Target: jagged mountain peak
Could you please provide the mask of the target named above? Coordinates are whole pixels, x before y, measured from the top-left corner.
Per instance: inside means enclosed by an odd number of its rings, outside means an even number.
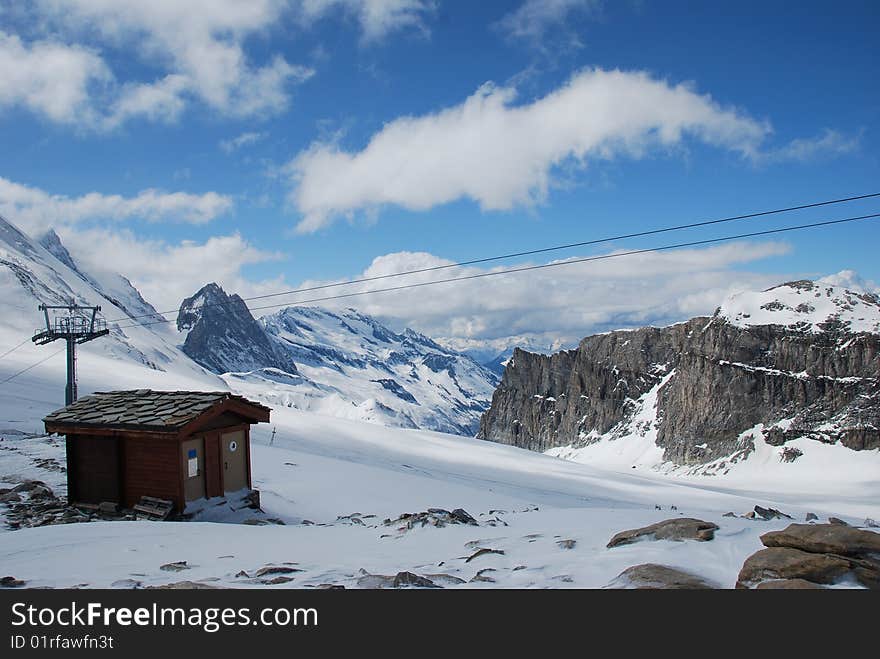
[[[798,280],[781,284],[762,291],[748,291],[729,296],[716,311],[714,316],[738,327],[747,327],[767,325],[777,325],[808,333],[820,333],[834,329],[837,333],[849,334],[867,332],[873,333],[880,332],[880,299],[877,294],[831,284],[825,281]]]
[[[50,228],[47,232],[40,237],[38,242],[60,261],[75,272],[80,272],[72,257],[53,228]]]
[[[268,368],[278,369],[290,374],[298,373],[294,362],[267,337],[260,323],[255,320],[243,299],[236,294],[229,295],[216,283],[212,282],[204,286],[192,296],[183,301],[178,312],[177,323],[178,330],[187,334],[181,350],[196,362],[215,373],[242,372]]]
[[[243,300],[237,295],[229,296],[216,282],[207,283],[193,295],[182,302],[178,313],[177,322],[178,330],[183,331],[191,329],[201,319],[205,309],[212,315],[221,314],[226,312],[233,313],[241,312],[240,308],[235,302],[240,301],[243,305]],[[250,315],[249,311],[245,310]]]

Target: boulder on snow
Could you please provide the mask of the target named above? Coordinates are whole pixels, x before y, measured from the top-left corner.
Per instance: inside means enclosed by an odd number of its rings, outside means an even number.
[[[453,524],[480,525],[471,515],[461,508],[456,509],[451,512],[445,509],[437,508],[430,508],[426,511],[417,513],[405,513],[394,519],[384,519],[383,524],[387,526],[398,526],[398,531],[407,531],[417,527],[432,526],[440,528]]]
[[[761,536],[761,541],[767,547],[746,559],[736,584],[737,588],[761,587],[766,588],[793,588],[808,587],[798,582],[805,581],[814,584],[832,584],[844,581],[854,582],[870,589],[880,589],[880,535],[853,527],[829,523],[825,524],[791,524],[786,529],[766,533]],[[795,583],[765,585],[761,584],[781,580]]]
[[[496,554],[503,555],[505,554],[504,550],[500,550],[488,548],[480,548],[471,555],[465,559],[465,562],[469,562],[481,556],[488,554]]]
[[[360,569],[357,583],[358,587],[368,589],[405,588],[443,588],[430,579],[407,571],[398,572],[395,576],[375,574],[368,573],[365,569]]]
[[[439,573],[435,574],[426,574],[423,576],[438,585],[457,585],[466,583],[464,579],[445,573]]]
[[[833,584],[845,579],[851,578],[869,588],[880,588],[880,564],[862,560],[832,554],[812,553],[788,547],[771,547],[759,551],[746,559],[740,572],[736,584],[736,588],[752,588],[765,581],[784,579],[801,579],[818,584]]]
[[[45,482],[38,480],[26,479],[11,489],[15,492],[30,492],[35,489],[39,487],[45,487]]]
[[[803,589],[824,589],[823,587],[815,583],[799,578],[781,579],[765,581],[758,584],[755,589],[762,590],[785,590],[792,589],[796,590]]]
[[[442,588],[431,580],[413,573],[406,571],[397,572],[392,582],[392,588]]]
[[[865,557],[873,554],[880,555],[880,534],[847,526],[828,524],[791,524],[786,529],[766,533],[761,536],[762,543],[767,547],[787,547],[813,553],[826,553],[852,557]]]
[[[496,583],[496,580],[492,577],[486,575],[491,572],[496,572],[497,570],[493,568],[485,568],[478,571],[474,577],[469,581],[472,583],[477,582]]]
[[[301,569],[285,566],[266,566],[257,570],[254,574],[256,578],[272,575],[284,575],[304,571]]]
[[[190,569],[186,561],[178,561],[169,563],[160,566],[160,570],[174,572]]]
[[[634,566],[626,569],[609,584],[606,588],[621,589],[713,589],[718,587],[703,578],[675,568],[658,564],[647,563]]]
[[[16,588],[24,586],[27,583],[23,580],[19,580],[12,576],[5,576],[0,579],[0,588]]]
[[[692,539],[700,541],[708,541],[714,539],[714,531],[720,527],[713,523],[693,518],[672,518],[644,527],[620,532],[613,536],[606,547],[610,548],[633,543],[643,539],[682,541],[688,539]]]
[[[756,505],[754,511],[758,517],[764,520],[782,519],[783,518],[792,519],[791,516],[773,508],[766,508]]]
[[[223,586],[212,585],[200,582],[186,581],[181,581],[165,584],[148,586],[144,589],[159,589],[163,590],[168,589],[196,590],[203,589],[223,589]]]

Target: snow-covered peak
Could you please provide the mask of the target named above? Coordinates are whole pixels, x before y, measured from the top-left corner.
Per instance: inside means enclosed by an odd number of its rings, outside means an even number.
[[[64,245],[56,232],[51,228],[39,239],[39,243],[45,248],[54,256],[72,270],[79,271],[72,257]]]
[[[36,241],[4,218],[0,218],[0,346],[7,349],[27,339],[36,329],[44,326],[44,317],[38,305],[65,305],[73,303],[88,307],[99,306],[110,330],[109,335],[83,345],[78,370],[82,378],[79,394],[84,394],[95,386],[103,387],[100,364],[126,364],[133,367],[131,385],[142,386],[144,382],[158,383],[162,375],[173,373],[183,381],[201,383],[193,386],[223,388],[223,381],[209,374],[182,354],[174,344],[163,318],[140,294],[127,278],[115,273],[85,271],[64,246],[58,235],[53,230]],[[0,367],[3,375],[9,375],[47,356],[47,349],[26,343],[9,354]],[[51,359],[33,371],[37,376],[64,368],[64,360]],[[9,387],[3,393],[9,395]]]
[[[805,332],[818,333],[832,329],[849,333],[880,332],[880,299],[877,294],[860,291],[820,281],[800,280],[783,284],[760,292],[746,292],[730,295],[716,312],[716,316],[738,327],[765,325],[778,325]],[[833,277],[851,276],[856,273],[845,271]]]
[[[234,299],[241,299],[236,295],[228,296],[218,284],[212,282],[204,286],[192,296],[184,300],[180,307],[177,319],[177,326],[180,331],[190,330],[201,318],[205,307],[221,309],[225,306],[229,306]]]
[[[371,317],[353,309],[335,311],[314,307],[289,307],[260,319],[265,330],[296,363],[299,373],[308,380],[293,386],[273,387],[279,398],[269,401],[348,418],[356,418],[396,426],[425,428],[469,435],[476,433],[480,415],[488,406],[498,378],[467,356],[442,346],[423,334],[408,328],[398,333]],[[247,393],[260,396],[259,391],[249,389]]]
[[[260,323],[254,319],[242,298],[236,294],[228,295],[217,283],[208,283],[192,296],[184,300],[178,312],[177,327],[186,336],[181,350],[196,362],[218,374],[271,368],[296,375],[296,366],[266,335]]]

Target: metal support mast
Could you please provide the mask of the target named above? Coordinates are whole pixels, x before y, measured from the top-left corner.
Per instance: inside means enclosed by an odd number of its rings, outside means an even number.
[[[72,303],[68,305],[40,305],[39,310],[44,312],[46,330],[37,330],[31,340],[38,345],[44,345],[59,339],[65,340],[67,347],[67,383],[65,393],[65,405],[69,405],[77,400],[76,370],[76,345],[107,335],[109,331],[104,320],[97,318],[97,313],[101,310],[101,306],[85,307]],[[50,319],[50,310],[53,315]]]

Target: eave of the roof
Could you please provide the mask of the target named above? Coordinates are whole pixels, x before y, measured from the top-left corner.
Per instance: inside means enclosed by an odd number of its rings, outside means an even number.
[[[108,398],[117,393],[121,399],[124,394],[132,395],[139,394],[149,397],[153,394],[164,394],[171,400],[159,402],[155,411],[151,410],[152,415],[143,417],[134,423],[118,422],[106,415],[130,416],[131,408],[144,407],[136,404],[107,409],[98,408],[94,412],[82,411],[75,416],[68,411],[70,406],[54,412],[43,419],[47,432],[66,434],[85,430],[154,433],[168,435],[174,435],[197,427],[211,418],[228,411],[238,415],[250,423],[268,421],[272,409],[228,392],[154,392],[147,390],[138,390],[134,392],[107,392],[94,395]],[[197,397],[216,395],[216,400],[205,399],[206,406],[194,413],[183,412],[180,416],[159,416],[162,412],[175,410],[172,397],[176,394],[183,397],[191,395],[194,400],[183,402],[184,410],[203,406]],[[150,421],[159,422],[154,425]]]

